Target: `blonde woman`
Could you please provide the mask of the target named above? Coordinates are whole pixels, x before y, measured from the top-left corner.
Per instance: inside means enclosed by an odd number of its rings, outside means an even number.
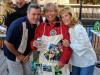
[[[91,44],[89,40],[88,35],[85,29],[75,16],[76,15],[72,13],[73,11],[72,12],[71,7],[67,7],[69,6],[65,7],[62,9],[61,8],[60,14],[62,19],[62,23],[65,25],[69,26],[70,28],[69,27],[70,41],[70,47],[71,47],[73,51],[72,56],[70,62],[70,63],[72,66],[72,74],[70,75],[93,75],[93,72],[96,60],[96,55]]]
[[[68,63],[72,53],[72,51],[69,47],[69,46],[66,47],[62,44],[65,39],[68,43],[69,41],[68,27],[61,24],[60,23],[59,17],[57,17],[58,13],[58,10],[56,5],[52,3],[47,3],[44,7],[44,15],[46,19],[46,20],[37,27],[35,34],[35,38],[32,42],[32,47],[34,50],[34,45],[35,43],[33,42],[39,41],[43,43],[40,43],[46,45],[42,47],[37,47],[37,51],[38,50],[40,51],[39,60],[39,64],[40,64],[42,65],[38,67],[41,68],[41,72],[40,71],[40,69],[38,70],[40,73],[38,74],[41,75],[69,75],[68,72],[68,70],[66,69],[68,69],[66,64]],[[40,45],[39,43],[38,45]]]

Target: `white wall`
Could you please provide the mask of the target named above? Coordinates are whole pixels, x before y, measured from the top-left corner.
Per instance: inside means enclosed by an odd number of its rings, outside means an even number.
[[[49,2],[56,3],[61,5],[65,4],[69,4],[69,0],[38,0],[39,5],[40,4],[44,4]]]
[[[16,1],[17,0],[12,0],[15,5]],[[30,0],[25,0],[28,1],[32,1]]]
[[[58,2],[57,3],[61,5],[64,5],[69,4],[69,0],[58,0]]]

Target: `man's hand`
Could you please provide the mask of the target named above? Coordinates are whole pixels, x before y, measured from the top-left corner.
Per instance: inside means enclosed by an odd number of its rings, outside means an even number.
[[[15,57],[19,60],[17,61],[23,62],[23,61],[25,57],[24,55],[20,54]]]
[[[17,56],[16,56],[19,61],[23,63],[25,63],[29,61],[30,57],[29,55],[25,56],[21,54]]]
[[[25,56],[24,60],[23,58],[23,63],[25,63],[29,61],[30,57],[28,54],[27,56]]]

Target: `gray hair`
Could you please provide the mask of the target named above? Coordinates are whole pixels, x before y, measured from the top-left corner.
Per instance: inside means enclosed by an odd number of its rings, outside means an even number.
[[[52,3],[48,3],[44,5],[44,10],[43,8],[44,13],[49,10],[54,9],[55,12],[58,13],[58,6],[56,4]]]
[[[41,11],[41,9],[40,5],[39,5],[35,3],[30,3],[27,9],[28,12],[29,10],[30,12],[31,8],[40,9]]]

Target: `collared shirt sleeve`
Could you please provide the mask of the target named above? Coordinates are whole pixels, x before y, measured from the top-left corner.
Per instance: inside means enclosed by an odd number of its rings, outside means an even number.
[[[21,32],[19,32],[19,29],[17,25],[16,27],[17,23],[15,22],[11,23],[11,24],[7,31],[7,35],[6,40],[11,43],[14,44],[16,42],[14,41],[19,41],[19,39],[18,39],[20,36]]]
[[[43,30],[44,26],[42,22],[36,29],[35,31],[35,35],[31,42],[31,47],[33,51],[37,49],[36,48],[33,44],[35,39],[36,41],[37,39],[37,38],[41,37],[43,34]]]
[[[89,43],[90,43],[87,32],[86,31],[84,27],[80,25],[76,25],[78,26],[75,26],[74,31],[75,34],[73,35],[75,36],[74,41],[71,42],[70,47],[72,48],[74,52],[80,56],[82,56],[87,50],[88,47],[89,49]]]

